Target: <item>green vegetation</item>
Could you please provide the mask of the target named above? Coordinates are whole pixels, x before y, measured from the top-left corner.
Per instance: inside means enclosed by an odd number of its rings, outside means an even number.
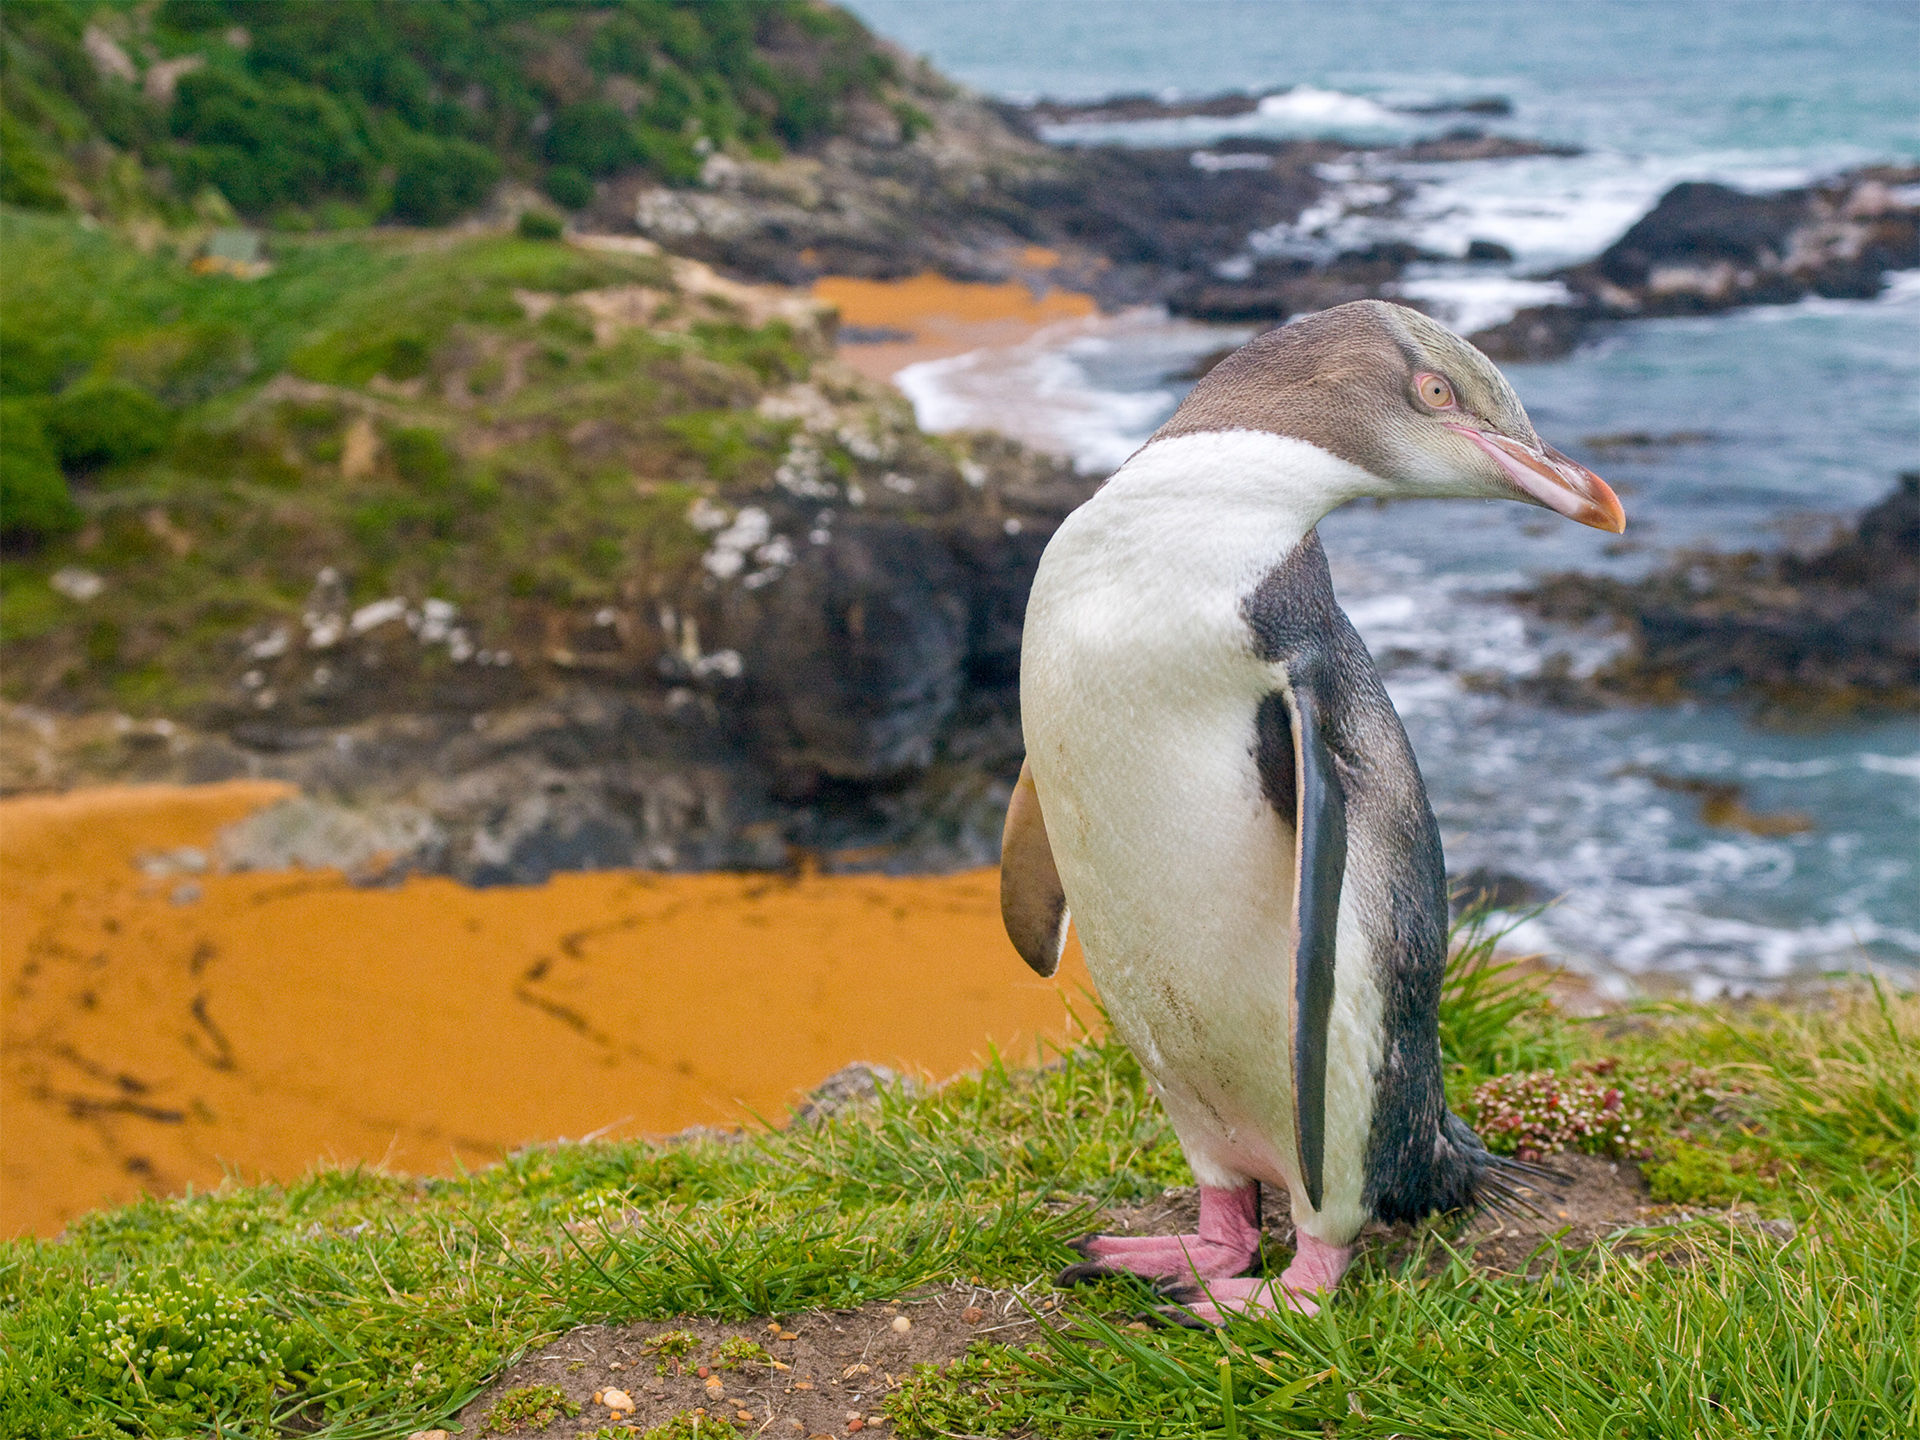
[[[680,1362],[697,1353],[701,1345],[698,1335],[686,1330],[674,1330],[655,1336],[641,1347],[655,1358],[656,1373],[665,1374]]]
[[[60,1243],[19,1242],[0,1252],[0,1433],[32,1437],[267,1432],[274,1424],[341,1437],[400,1436],[448,1417],[522,1350],[583,1322],[703,1314],[740,1318],[887,1299],[931,1282],[1026,1285],[1072,1257],[1063,1244],[1101,1203],[1138,1202],[1189,1179],[1172,1136],[1127,1052],[1111,1041],[1085,1045],[1039,1071],[991,1066],[929,1094],[885,1093],[876,1105],[814,1126],[676,1146],[604,1142],[529,1149],[477,1173],[441,1180],[324,1169],[293,1185],[238,1186],[88,1215]],[[1542,1246],[1527,1277],[1474,1268],[1456,1218],[1441,1218],[1404,1246],[1370,1249],[1320,1317],[1264,1316],[1222,1334],[1125,1328],[1149,1292],[1121,1280],[1076,1293],[1069,1330],[1023,1351],[978,1341],[964,1362],[915,1375],[886,1406],[901,1435],[1435,1436],[1894,1436],[1920,1427],[1920,1194],[1920,998],[1838,992],[1811,1008],[1654,1006],[1585,1023],[1564,1019],[1534,994],[1509,1023],[1512,1044],[1563,1076],[1705,1073],[1723,1100],[1664,1120],[1642,1137],[1662,1197],[1691,1207],[1647,1216],[1587,1252]],[[1711,1209],[1740,1197],[1798,1227],[1789,1241]],[[662,1367],[699,1348],[670,1331],[652,1346]],[[1456,1057],[1452,1082],[1479,1083]]]
[[[567,1399],[557,1386],[546,1385],[530,1385],[509,1390],[490,1408],[482,1426],[484,1433],[509,1434],[522,1429],[544,1430],[556,1420],[577,1416],[582,1408],[578,1403]]]
[[[747,1369],[768,1364],[771,1358],[760,1344],[744,1337],[734,1337],[722,1342],[716,1349],[716,1367],[723,1370]]]
[[[738,1429],[728,1417],[717,1415],[701,1415],[682,1410],[664,1424],[645,1431],[639,1440],[735,1440],[739,1433]],[[631,1428],[604,1427],[593,1435],[593,1440],[632,1440],[637,1432]]]
[[[537,655],[545,637],[590,624],[598,607],[671,596],[697,569],[708,540],[686,518],[694,499],[727,488],[766,489],[797,427],[754,414],[763,395],[811,375],[825,336],[786,318],[757,323],[729,293],[684,293],[667,258],[556,244],[547,230],[479,237],[288,237],[274,243],[271,272],[254,280],[193,272],[183,254],[60,217],[0,210],[0,241],[11,264],[0,332],[5,468],[0,474],[0,637],[12,650],[8,698],[83,707],[113,706],[213,723],[257,698],[235,688],[260,663],[246,652],[281,628],[297,639],[320,573],[335,571],[348,610],[391,595],[456,605],[472,647]],[[78,600],[49,586],[53,575],[73,566],[105,579],[99,593]],[[303,677],[277,683],[282,704],[327,706]],[[829,439],[822,460],[838,476],[856,464]],[[586,308],[596,295],[623,297],[611,323]],[[952,456],[914,436],[927,466],[953,468]],[[383,687],[400,704],[412,679]]]
[[[705,156],[719,149],[769,155],[837,131],[856,99],[898,107],[892,61],[845,11],[793,0],[718,5],[689,0],[461,0],[400,4],[361,0],[289,5],[278,0],[168,0],[156,6],[120,0],[11,0],[0,15],[4,62],[0,201],[38,209],[87,208],[116,215],[152,209],[177,219],[233,209],[290,230],[364,225],[381,217],[437,225],[479,206],[503,174],[540,184],[568,209],[591,202],[594,179],[637,167],[676,184],[697,180]]]

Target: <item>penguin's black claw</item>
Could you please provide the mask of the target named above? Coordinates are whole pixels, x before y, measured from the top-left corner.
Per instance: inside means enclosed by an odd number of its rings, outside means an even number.
[[[1116,1270],[1105,1262],[1090,1260],[1065,1267],[1055,1278],[1055,1286],[1064,1288],[1110,1278],[1126,1272]]]
[[[1202,1287],[1188,1283],[1175,1281],[1161,1281],[1154,1286],[1155,1292],[1175,1305],[1185,1306],[1203,1302],[1210,1297]]]
[[[1154,1306],[1151,1310],[1141,1312],[1137,1318],[1159,1328],[1175,1327],[1193,1330],[1209,1330],[1216,1328],[1181,1305]]]
[[[1090,1257],[1090,1247],[1093,1240],[1098,1237],[1091,1232],[1065,1242],[1066,1248],[1071,1249],[1085,1257]]]

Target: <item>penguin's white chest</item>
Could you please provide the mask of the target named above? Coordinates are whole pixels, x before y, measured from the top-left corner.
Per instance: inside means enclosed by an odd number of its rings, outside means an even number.
[[[1022,659],[1021,703],[1027,749],[1060,878],[1089,966],[1116,1029],[1154,1079],[1201,1183],[1226,1184],[1248,1175],[1300,1189],[1295,1156],[1289,1015],[1295,856],[1293,826],[1266,799],[1257,762],[1256,710],[1286,677],[1256,654],[1242,598],[1299,543],[1314,519],[1271,485],[1272,447],[1292,445],[1341,466],[1312,447],[1264,436],[1193,438],[1245,440],[1265,469],[1249,478],[1228,465],[1195,475],[1192,454],[1155,455],[1187,444],[1176,440],[1151,447],[1062,525],[1042,559],[1029,602]]]

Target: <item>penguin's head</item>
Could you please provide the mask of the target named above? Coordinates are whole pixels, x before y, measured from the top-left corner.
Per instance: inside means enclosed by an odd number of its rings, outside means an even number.
[[[1541,441],[1506,378],[1481,351],[1422,313],[1379,300],[1343,304],[1263,334],[1212,369],[1154,438],[1224,430],[1266,430],[1310,442],[1360,467],[1378,482],[1377,495],[1405,498],[1432,497],[1505,498],[1540,505],[1587,525],[1617,533],[1626,527],[1620,500],[1600,477]]]

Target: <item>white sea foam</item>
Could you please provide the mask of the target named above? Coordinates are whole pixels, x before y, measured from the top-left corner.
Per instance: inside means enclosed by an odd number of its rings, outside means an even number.
[[[1901,756],[1886,756],[1870,753],[1863,753],[1857,758],[1861,768],[1878,773],[1894,774],[1920,780],[1920,754]]]
[[[1395,288],[1402,297],[1425,302],[1439,319],[1464,336],[1507,322],[1520,310],[1531,307],[1569,303],[1573,298],[1565,285],[1557,281],[1531,281],[1498,274],[1433,275],[1403,281]]]
[[[1161,307],[1142,307],[1111,316],[1096,316],[1049,326],[1018,345],[987,348],[905,367],[893,381],[912,403],[920,426],[935,433],[972,429],[994,429],[1043,450],[1066,455],[1085,473],[1105,473],[1121,464],[1171,410],[1179,392],[1161,383],[1119,387],[1101,383],[1091,372],[1118,367],[1139,378],[1163,376],[1218,348],[1244,340],[1250,332],[1171,319]]]
[[[1375,101],[1361,96],[1302,84],[1282,93],[1265,96],[1259,102],[1256,113],[1262,120],[1305,130],[1336,132],[1343,129],[1366,128],[1406,128],[1406,118],[1388,110]]]
[[[1682,180],[1711,180],[1757,191],[1804,183],[1813,173],[1803,164],[1784,164],[1778,157],[1738,151],[1659,157],[1596,151],[1576,156],[1535,156],[1441,164],[1414,164],[1364,156],[1319,167],[1332,188],[1296,220],[1249,236],[1248,247],[1254,255],[1299,255],[1318,260],[1387,241],[1405,241],[1442,254],[1462,255],[1471,239],[1493,240],[1514,252],[1518,265],[1529,268],[1575,263],[1598,253],[1647,212],[1665,191]],[[1397,208],[1382,204],[1397,189],[1405,197]]]
[[[1284,92],[1262,97],[1252,111],[1236,116],[1187,116],[1121,121],[1078,120],[1039,126],[1039,134],[1050,143],[1066,145],[1109,144],[1146,148],[1206,147],[1235,138],[1275,139],[1321,137],[1362,141],[1395,141],[1445,128],[1446,117],[1412,116],[1397,112],[1365,96],[1302,84]]]

